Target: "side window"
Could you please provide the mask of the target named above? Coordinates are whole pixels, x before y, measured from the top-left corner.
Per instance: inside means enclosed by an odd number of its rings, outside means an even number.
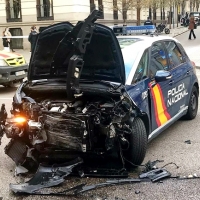
[[[177,43],[178,48],[181,50],[183,56],[183,60],[185,63],[185,61],[184,57],[188,58],[187,52],[186,54],[184,47],[183,49],[183,46],[179,43]]]
[[[158,70],[168,70],[168,65],[166,53],[163,47],[162,43],[158,42],[155,45],[154,43],[151,49],[151,54],[150,71],[150,78],[153,78]]]
[[[179,49],[177,45],[174,41],[166,41],[164,42],[166,47],[169,54],[170,65],[172,69],[178,66],[179,65],[181,65],[184,61],[183,57],[184,57]]]
[[[143,78],[144,80],[147,76],[148,70],[148,57],[149,57],[148,53],[148,49],[146,49],[143,54],[136,70],[131,84],[134,84],[142,80]]]

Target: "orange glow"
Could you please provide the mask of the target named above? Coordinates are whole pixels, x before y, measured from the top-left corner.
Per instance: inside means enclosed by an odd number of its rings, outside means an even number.
[[[22,117],[16,117],[12,120],[16,123],[23,123],[27,121],[26,118]]]

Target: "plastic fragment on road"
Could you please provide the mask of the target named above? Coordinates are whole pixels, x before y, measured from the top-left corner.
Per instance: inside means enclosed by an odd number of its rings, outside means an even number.
[[[24,167],[20,165],[18,165],[17,167],[16,165],[15,172],[15,176],[18,176],[20,174],[24,174],[28,172],[28,170]]]
[[[170,174],[167,170],[163,169],[158,169],[160,168],[153,170],[152,170],[148,172],[140,174],[139,177],[141,179],[145,178],[149,178],[152,182],[156,182],[160,180],[171,176],[171,172]]]
[[[44,165],[40,164],[38,169],[35,175],[28,181],[24,183],[20,184],[10,184],[10,189],[15,193],[25,193],[32,194],[41,189],[50,187],[58,185],[64,182],[65,180],[64,178],[68,176],[71,172],[72,174],[72,169],[83,162],[84,161],[80,158],[78,158],[70,162],[62,164],[63,165]]]
[[[191,140],[186,140],[185,143],[187,144],[191,144]]]

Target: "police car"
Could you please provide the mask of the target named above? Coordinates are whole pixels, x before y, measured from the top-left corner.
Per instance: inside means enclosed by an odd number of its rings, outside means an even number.
[[[174,38],[161,36],[157,37],[137,36],[124,36],[122,37],[117,37],[121,48],[125,64],[126,78],[126,86],[127,92],[143,113],[147,115],[146,127],[150,130],[148,137],[149,141],[177,120],[182,117],[190,120],[196,117],[198,106],[199,84],[196,75],[195,64],[191,62],[180,42]]]
[[[59,162],[63,159],[79,157],[88,161],[92,165],[90,158],[94,154],[100,158],[114,153],[123,163],[136,165],[141,164],[144,159],[148,142],[177,120],[183,117],[190,120],[196,117],[198,106],[199,85],[195,72],[195,67],[188,57],[181,44],[175,39],[168,37],[132,36],[122,36],[116,37],[112,29],[103,25],[94,23],[99,15],[98,11],[94,11],[88,18],[74,26],[68,22],[55,24],[42,31],[38,35],[34,50],[31,56],[27,80],[19,86],[13,99],[13,107],[11,111],[13,119],[5,124],[6,117],[4,105],[1,109],[0,122],[0,135],[6,134],[8,138],[12,138],[5,151],[18,165],[26,162],[28,155],[28,162],[44,162],[46,158],[54,162]]]

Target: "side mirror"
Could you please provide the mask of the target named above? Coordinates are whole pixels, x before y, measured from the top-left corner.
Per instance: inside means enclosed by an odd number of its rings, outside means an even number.
[[[160,82],[168,80],[172,78],[172,76],[170,72],[168,71],[162,70],[160,70],[156,72],[155,78],[156,82]]]

